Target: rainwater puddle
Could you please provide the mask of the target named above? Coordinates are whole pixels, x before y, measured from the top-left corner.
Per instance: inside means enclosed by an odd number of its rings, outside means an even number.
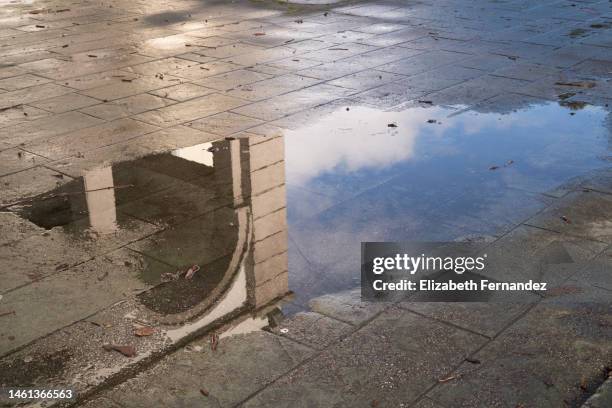
[[[285,132],[290,250],[290,284],[302,305],[314,295],[359,286],[360,243],[364,241],[414,241],[489,240],[529,218],[566,191],[558,187],[572,178],[609,165],[609,131],[606,127],[608,111],[594,106],[565,107],[550,102],[505,114],[477,112],[456,107],[413,107],[387,112],[367,107],[342,108]]]
[[[25,198],[7,209],[39,227],[39,233],[9,245],[14,256],[16,273],[41,264],[35,275],[23,273],[21,279],[28,277],[50,287],[62,286],[61,304],[71,304],[74,313],[86,316],[92,304],[101,308],[121,299],[135,298],[140,309],[133,316],[160,324],[181,325],[189,322],[196,327],[266,305],[288,295],[284,170],[282,138],[220,140],[84,171],[82,176],[35,197]],[[35,307],[58,302],[56,291],[40,289]],[[194,265],[198,266],[189,278],[187,273]],[[58,265],[49,263],[56,258]]]

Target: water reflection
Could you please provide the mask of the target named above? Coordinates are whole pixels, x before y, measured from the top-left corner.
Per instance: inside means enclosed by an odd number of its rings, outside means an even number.
[[[47,231],[13,243],[7,248],[14,257],[5,259],[22,281],[8,279],[11,285],[3,289],[3,307],[17,312],[4,319],[0,335],[0,352],[5,352],[121,301],[133,302],[136,308],[128,314],[130,318],[166,328],[167,336],[173,341],[222,321],[266,318],[262,310],[272,307],[290,294],[288,286],[286,203],[284,177],[283,138],[279,137],[220,140],[84,171],[82,176],[46,193],[24,200],[8,209]],[[33,310],[44,310],[55,318],[28,323],[36,329],[19,330],[19,317]],[[74,260],[54,252],[59,250],[79,254]],[[200,269],[191,277],[187,277],[186,272],[196,264]],[[39,264],[35,276],[24,272]]]
[[[565,190],[557,188],[569,179],[610,165],[600,158],[608,153],[609,132],[604,123],[608,112],[600,107],[584,106],[578,110],[552,103],[532,106],[505,114],[490,112],[482,113],[459,106],[410,106],[387,111],[366,107],[341,107],[310,122],[295,126],[286,130],[289,225],[293,248],[290,260],[291,283],[303,308],[311,296],[357,286],[359,282],[359,244],[363,241],[409,241],[490,240],[533,215]],[[282,123],[292,123],[290,118]]]

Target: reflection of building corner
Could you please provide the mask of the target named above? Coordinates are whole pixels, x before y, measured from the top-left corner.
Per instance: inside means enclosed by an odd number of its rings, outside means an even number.
[[[284,150],[284,140],[282,136],[274,137],[240,139],[242,154],[248,154],[248,171],[243,173],[249,177],[242,183],[250,192],[250,201],[253,226],[249,248],[249,252],[245,260],[245,264],[247,268],[247,282],[252,285],[252,289],[249,293],[249,303],[257,309],[275,299],[281,298],[289,292],[288,283],[286,199]]]

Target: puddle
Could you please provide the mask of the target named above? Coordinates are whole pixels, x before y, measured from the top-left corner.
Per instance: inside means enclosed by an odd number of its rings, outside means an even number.
[[[608,155],[608,132],[603,123],[608,112],[594,106],[562,106],[550,103],[507,114],[461,111],[461,107],[410,107],[387,112],[367,107],[343,107],[276,136],[221,140],[84,171],[83,176],[8,209],[43,229],[40,236],[34,235],[11,244],[11,270],[16,279],[7,279],[3,289],[5,308],[19,315],[53,307],[60,286],[63,304],[72,304],[71,310],[56,321],[40,322],[38,329],[48,333],[122,299],[135,297],[141,310],[133,316],[159,324],[180,325],[169,336],[177,340],[222,318],[258,309],[286,296],[290,288],[297,293],[294,303],[282,309],[286,313],[306,307],[307,300],[319,295],[358,286],[360,241],[419,241],[485,240],[534,214],[563,192],[555,188],[571,178],[610,164],[599,158]],[[28,278],[37,281],[36,305],[24,303],[20,285],[27,289]],[[0,336],[0,348],[6,349],[27,343],[36,333],[21,333],[11,342]],[[185,279],[185,272],[195,264],[201,268],[191,279]],[[13,332],[12,315],[5,317],[5,333]],[[78,158],[65,165],[81,165]],[[34,258],[37,274],[30,274]]]
[[[446,241],[460,239],[489,239],[532,216],[554,197],[564,193],[556,188],[574,177],[609,165],[603,158],[609,154],[609,130],[604,127],[608,112],[601,108],[578,103],[547,103],[508,113],[481,113],[461,107],[412,107],[386,112],[367,107],[340,108],[304,125],[285,131],[289,230],[293,246],[290,256],[290,283],[296,292],[303,306],[310,296],[357,286],[359,282],[359,250],[361,241]]]
[[[27,342],[38,333],[18,329],[18,321],[35,310],[55,309],[60,305],[71,305],[68,311],[54,319],[33,324],[37,331],[50,332],[124,299],[135,298],[139,309],[132,314],[142,320],[170,326],[181,325],[184,333],[250,310],[257,310],[288,295],[284,170],[282,137],[221,140],[85,171],[80,177],[7,209],[41,227],[41,232],[11,243],[8,248],[14,259],[10,260],[11,270],[21,278],[3,288],[3,309],[15,312],[3,317],[3,326],[0,330],[0,353]],[[27,292],[33,280],[36,297],[34,303],[25,301],[33,294]],[[185,272],[196,264],[200,269],[188,279]],[[81,164],[78,157],[65,166]],[[36,277],[30,273],[33,264],[37,269]],[[57,258],[58,267],[50,263]]]

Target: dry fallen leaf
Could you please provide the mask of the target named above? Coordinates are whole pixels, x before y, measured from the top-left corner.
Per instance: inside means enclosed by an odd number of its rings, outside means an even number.
[[[135,336],[140,337],[144,337],[153,335],[155,333],[155,329],[151,327],[147,326],[141,326],[143,327],[139,327],[135,328],[134,332]]]
[[[558,81],[560,82],[555,82],[555,85],[562,86],[574,87],[583,88],[592,88],[596,86],[597,85],[593,82],[582,81],[572,82],[566,82]]]

